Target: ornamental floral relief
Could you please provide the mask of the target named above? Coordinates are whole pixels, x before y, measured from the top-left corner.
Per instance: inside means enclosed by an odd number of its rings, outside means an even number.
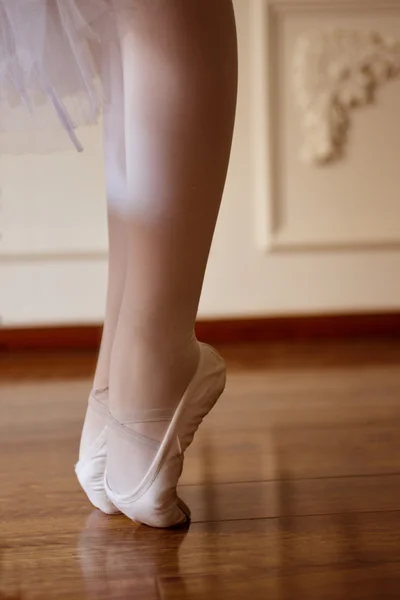
[[[350,123],[352,110],[372,102],[379,86],[400,74],[400,41],[385,37],[376,32],[366,32],[338,29],[304,34],[297,40],[294,58],[294,89],[296,101],[301,111],[303,142],[301,153],[302,159],[309,164],[322,164],[334,161],[343,155]]]

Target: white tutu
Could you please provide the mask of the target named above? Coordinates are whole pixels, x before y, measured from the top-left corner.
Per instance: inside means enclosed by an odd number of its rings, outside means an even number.
[[[96,123],[103,103],[103,77],[102,58],[107,51],[106,45],[117,44],[121,34],[119,25],[127,15],[121,15],[119,11],[132,10],[133,0],[0,0],[0,152],[39,151],[41,146],[41,131],[44,139],[50,139],[49,133],[62,127],[78,151],[82,148],[75,130],[83,125]]]

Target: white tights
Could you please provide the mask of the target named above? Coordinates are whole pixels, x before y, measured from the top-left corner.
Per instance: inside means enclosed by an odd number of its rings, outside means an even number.
[[[111,413],[116,422],[125,425],[125,435],[113,434],[110,439],[107,470],[111,487],[122,494],[143,474],[172,415],[197,367],[199,349],[193,332],[203,280],[226,177],[231,145],[236,100],[237,70],[236,34],[231,0],[144,0],[137,3],[129,33],[122,40],[122,70],[115,54],[110,53],[109,62],[111,87],[105,113],[105,152],[109,213],[110,253],[108,299],[102,344],[94,384],[95,389],[109,387],[109,404]],[[130,441],[129,430],[137,434]]]

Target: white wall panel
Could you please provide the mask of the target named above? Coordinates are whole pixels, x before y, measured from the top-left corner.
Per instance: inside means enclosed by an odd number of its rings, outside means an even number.
[[[400,3],[382,1],[373,2],[304,2],[300,1],[290,3],[277,1],[269,4],[269,10],[264,11],[264,20],[269,19],[270,37],[264,49],[270,63],[271,118],[273,125],[270,139],[274,177],[271,186],[270,202],[273,219],[269,233],[273,249],[341,247],[351,248],[396,245],[400,242],[400,203],[398,158],[400,154],[400,72],[390,81],[377,86],[374,100],[370,105],[350,110],[350,125],[342,159],[320,166],[305,164],[299,157],[303,141],[301,125],[302,112],[297,104],[294,89],[294,58],[298,42],[302,36],[319,32],[371,32],[400,41]],[[337,57],[332,56],[331,69],[336,66]]]

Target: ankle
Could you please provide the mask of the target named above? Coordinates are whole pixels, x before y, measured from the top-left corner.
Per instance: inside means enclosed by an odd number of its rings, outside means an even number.
[[[134,411],[144,409],[156,409],[160,408],[175,409],[194,376],[198,366],[200,354],[200,349],[196,337],[192,334],[187,340],[176,342],[176,340],[157,340],[153,343],[136,341],[130,352],[126,352],[114,363],[115,367],[112,371],[111,390],[111,412],[116,419],[122,422]]]

